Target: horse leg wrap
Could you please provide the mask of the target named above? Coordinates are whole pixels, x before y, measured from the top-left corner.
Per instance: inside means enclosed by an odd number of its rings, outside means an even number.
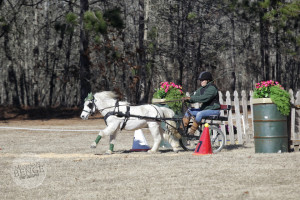
[[[98,144],[101,139],[101,137],[102,136],[98,135],[95,141],[96,144]]]
[[[110,144],[110,149],[113,153],[114,149],[114,144]]]

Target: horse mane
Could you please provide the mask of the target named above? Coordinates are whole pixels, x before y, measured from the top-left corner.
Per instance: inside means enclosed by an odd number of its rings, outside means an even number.
[[[117,100],[119,99],[119,95],[115,92],[111,91],[104,91],[100,92],[94,94],[95,98],[108,99],[112,99]],[[119,105],[129,105],[129,103],[125,101],[121,101],[120,100]]]

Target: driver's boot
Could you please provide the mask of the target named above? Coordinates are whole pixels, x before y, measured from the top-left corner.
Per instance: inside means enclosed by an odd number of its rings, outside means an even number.
[[[198,128],[200,124],[195,121],[194,121],[190,129],[189,134],[190,135],[194,135],[195,132]]]
[[[185,126],[181,128],[186,129],[188,127],[190,119],[189,117],[184,116],[182,120],[183,122],[183,126]]]

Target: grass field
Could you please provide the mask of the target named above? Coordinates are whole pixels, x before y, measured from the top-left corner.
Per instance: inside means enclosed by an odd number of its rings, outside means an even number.
[[[0,175],[0,199],[136,199],[249,199],[300,199],[299,185],[300,181],[300,152],[276,154],[255,154],[253,144],[228,146],[218,154],[199,156],[192,155],[193,152],[180,151],[176,153],[169,149],[160,149],[159,153],[151,154],[144,152],[129,152],[132,146],[133,132],[123,131],[118,135],[115,147],[116,152],[111,155],[104,154],[108,147],[108,138],[103,138],[96,149],[89,149],[90,144],[97,137],[97,132],[76,132],[67,130],[97,130],[105,127],[103,120],[95,118],[85,121],[75,117],[75,119],[29,120],[16,120],[0,121],[0,164],[1,168]],[[150,146],[154,143],[148,131],[144,130],[145,136]],[[29,129],[9,129],[3,127],[27,128]],[[35,176],[28,176],[31,172]]]

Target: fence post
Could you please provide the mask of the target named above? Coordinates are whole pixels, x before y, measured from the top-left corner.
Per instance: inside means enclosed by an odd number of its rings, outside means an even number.
[[[233,121],[232,118],[232,110],[229,110],[228,115],[228,126],[229,132],[230,144],[235,144],[234,137]],[[230,93],[228,90],[226,93],[226,105],[230,105],[231,107],[231,100]]]
[[[254,129],[253,114],[253,104],[251,103],[253,98],[253,92],[254,91],[250,90],[250,104],[251,116],[252,120],[251,118],[252,124],[252,134],[254,138]]]
[[[294,134],[295,126],[295,108],[291,105],[294,105],[295,100],[294,97],[293,90],[291,89],[289,89],[290,99],[291,108],[290,111],[290,115],[286,118],[288,119],[287,122],[287,127],[288,131],[287,129],[288,135],[288,151],[290,152],[291,147],[292,143],[292,139]]]
[[[227,142],[227,137],[226,132],[225,121],[223,125],[221,125],[221,131],[224,133],[225,137],[225,145],[227,144],[226,140]],[[219,90],[219,100],[220,104],[224,104],[223,97],[222,91],[221,93]],[[221,117],[222,115],[223,117],[225,113],[222,109],[220,112]]]
[[[291,107],[290,120],[290,127],[287,128],[290,128],[290,136],[289,134],[290,138],[288,139],[292,140],[295,136],[295,109],[293,106]],[[290,101],[291,105],[295,105],[294,104],[295,102],[294,93],[293,95],[293,90],[291,89],[289,91],[290,97]]]
[[[249,130],[248,115],[248,103],[247,99],[246,92],[245,90],[242,90],[242,106],[243,110],[244,124],[242,125],[244,125],[243,129],[244,127],[245,137],[246,143],[249,143],[250,142],[250,138],[248,130]]]
[[[243,133],[242,135],[241,121],[242,117],[240,113],[240,103],[238,95],[238,92],[236,91],[234,91],[234,100],[235,112],[235,116],[237,128],[237,130],[238,144],[243,144],[243,137],[242,139]]]
[[[296,140],[300,140],[300,109],[298,108],[296,109],[295,107],[295,117],[294,124],[295,122],[294,138],[292,139]],[[300,104],[300,91],[297,91],[296,96],[296,98],[294,104],[295,105],[299,106]]]

